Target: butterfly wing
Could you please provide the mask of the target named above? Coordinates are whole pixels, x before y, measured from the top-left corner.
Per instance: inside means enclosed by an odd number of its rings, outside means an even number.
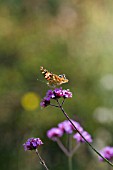
[[[40,67],[40,69],[42,73],[44,76],[44,78],[49,82],[47,84],[54,87],[60,85],[64,83],[67,83],[68,82],[68,78],[67,80],[64,74],[63,75],[59,75],[59,76],[55,74],[54,74],[51,72],[50,72],[42,67]]]

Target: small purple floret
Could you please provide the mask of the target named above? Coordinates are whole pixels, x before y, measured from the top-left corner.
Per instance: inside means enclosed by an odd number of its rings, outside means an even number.
[[[106,147],[101,150],[100,149],[100,154],[107,159],[110,160],[113,158],[113,147],[107,146]],[[99,156],[99,160],[101,161],[105,161],[104,160],[103,158]]]
[[[81,133],[86,140],[90,143],[92,142],[92,140],[91,136],[88,132],[84,131],[81,132]],[[73,136],[74,140],[75,138],[77,142],[81,142],[84,143],[85,141],[79,133],[78,132]]]
[[[27,150],[34,150],[39,146],[43,144],[43,143],[40,138],[30,138],[26,141],[27,142],[23,144],[25,152]]]
[[[65,98],[71,98],[72,96],[72,94],[69,90],[69,89],[65,90],[62,90],[63,96]]]
[[[66,120],[58,124],[58,127],[62,130],[65,132],[63,133],[72,134],[75,129],[70,122],[70,121]],[[83,129],[78,122],[77,122],[73,120],[71,120],[72,123],[74,124],[78,131],[81,131],[79,132],[83,131]]]
[[[46,97],[53,98],[55,98],[55,96],[52,90],[48,90],[46,94]]]
[[[51,129],[47,131],[47,134],[48,138],[53,139],[51,140],[56,141],[59,136],[60,138],[63,134],[63,131],[61,129],[54,127],[55,128],[51,128]]]
[[[58,98],[63,97],[63,92],[62,88],[56,88],[53,92],[55,96],[55,98]]]
[[[50,103],[50,97],[43,97],[45,98],[41,101],[40,106],[43,107],[47,107]]]
[[[64,121],[58,124],[59,129],[60,129],[65,133],[70,134],[74,131],[73,130],[69,121],[67,120]]]

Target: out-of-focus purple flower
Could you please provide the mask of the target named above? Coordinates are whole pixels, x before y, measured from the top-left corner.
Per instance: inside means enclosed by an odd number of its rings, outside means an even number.
[[[48,138],[53,139],[51,140],[56,141],[59,136],[60,138],[63,134],[63,131],[61,129],[54,127],[55,128],[51,128],[51,129],[47,131],[47,134]]]
[[[45,107],[49,105],[50,103],[50,97],[43,97],[45,98],[41,101],[40,105],[41,107]]]
[[[70,122],[67,120],[64,121],[58,124],[58,127],[64,132],[68,134],[71,134],[73,132]]]
[[[63,96],[65,98],[71,98],[72,96],[72,94],[69,89],[65,90],[62,90]]]
[[[23,144],[25,152],[27,150],[34,150],[39,146],[43,144],[43,143],[40,138],[30,138],[26,141],[27,142]]]
[[[75,126],[80,133],[81,131],[82,133],[83,129],[79,123],[74,120],[71,120],[71,121],[74,125],[74,126],[70,123],[70,125],[73,131],[74,130],[76,129],[73,127]]]
[[[67,120],[64,121],[58,124],[58,127],[66,133],[68,134],[72,134],[73,130],[75,130],[75,129],[71,123],[69,123],[71,122]],[[73,120],[71,120],[71,121],[75,126],[79,131],[79,132],[83,131],[83,129],[78,122],[77,122]]]
[[[90,143],[92,142],[92,140],[91,136],[88,132],[84,131],[81,131],[81,133],[86,140]],[[79,133],[78,132],[73,136],[74,140],[75,138],[77,142],[81,142],[84,143],[85,141]]]
[[[113,158],[113,147],[107,146],[106,147],[101,150],[100,149],[100,154],[107,159],[110,160]],[[99,156],[99,160],[101,161],[105,161],[104,160],[103,158]]]

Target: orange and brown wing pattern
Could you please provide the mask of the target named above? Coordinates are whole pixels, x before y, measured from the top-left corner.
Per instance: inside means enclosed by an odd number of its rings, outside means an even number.
[[[53,78],[53,74],[47,70],[42,67],[40,67],[40,69],[42,73],[43,74],[45,79],[48,81],[52,80]]]
[[[40,69],[45,78],[48,82],[47,84],[54,87],[60,85],[64,83],[67,83],[68,82],[68,78],[67,80],[64,74],[60,75],[52,74],[54,73],[50,72],[42,67],[40,67]]]
[[[59,75],[55,75],[54,73],[54,77],[53,75],[55,82],[58,84],[56,85],[61,85],[61,84],[69,82],[68,81],[68,79],[66,79],[65,74]]]

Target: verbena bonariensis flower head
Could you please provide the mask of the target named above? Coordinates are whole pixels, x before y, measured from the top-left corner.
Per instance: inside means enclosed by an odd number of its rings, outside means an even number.
[[[48,138],[52,139],[54,141],[58,140],[56,139],[62,136],[63,135],[63,131],[60,129],[56,127],[52,128],[51,129],[47,131],[47,134]]]
[[[101,150],[100,149],[100,154],[107,159],[110,160],[113,158],[113,147],[107,146],[106,147]],[[103,158],[99,156],[99,160],[101,161],[105,161],[104,160]]]
[[[49,105],[50,105],[50,100],[53,99],[58,99],[62,97],[64,99],[73,97],[72,96],[72,94],[69,89],[65,90],[62,89],[62,87],[58,88],[53,89],[55,90],[48,90],[45,97],[43,99],[40,104],[42,106],[40,107],[45,107]]]
[[[58,124],[58,128],[62,130],[64,133],[71,134],[73,131],[71,127],[70,122],[67,120],[64,121]]]
[[[81,131],[82,136],[77,132],[73,137],[75,140],[76,138],[77,143],[78,142],[84,143],[85,141],[82,137],[83,136],[90,144],[92,142],[92,138],[90,134],[89,133],[85,131]]]
[[[71,121],[66,120],[58,124],[58,126],[62,131],[63,129],[63,132],[68,134],[72,134],[74,129],[71,123],[69,122]],[[83,129],[78,122],[77,122],[73,120],[71,120],[75,126],[79,131],[83,130]]]
[[[25,152],[27,150],[35,150],[37,148],[39,148],[37,147],[43,144],[43,143],[40,138],[30,138],[26,141],[27,142],[23,144]]]

